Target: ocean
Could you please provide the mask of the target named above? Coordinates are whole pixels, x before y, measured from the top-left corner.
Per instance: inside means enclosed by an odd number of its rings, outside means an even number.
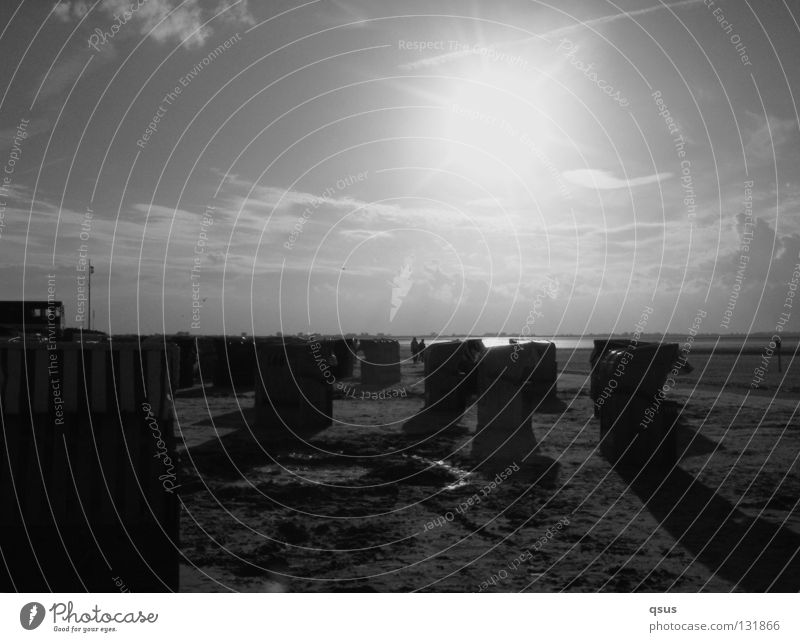
[[[699,352],[723,352],[727,353],[744,352],[750,353],[762,351],[770,347],[771,338],[765,335],[753,336],[724,336],[720,337],[705,335],[699,335],[693,340],[692,351]],[[595,339],[608,338],[623,340],[629,340],[630,336],[620,335],[605,336],[601,335],[593,335],[589,337],[577,337],[573,336],[563,337],[529,337],[533,340],[550,341],[554,342],[558,350],[569,350],[592,349]],[[417,339],[424,338],[427,345],[461,339],[481,339],[486,347],[508,345],[510,337],[455,336],[448,337],[442,336],[434,338],[417,336]],[[643,335],[641,341],[657,341],[682,343],[687,340],[685,336],[675,335]],[[792,334],[782,338],[782,353],[789,354],[797,351],[800,339],[797,335]],[[410,342],[412,337],[400,336],[395,338],[402,342]]]

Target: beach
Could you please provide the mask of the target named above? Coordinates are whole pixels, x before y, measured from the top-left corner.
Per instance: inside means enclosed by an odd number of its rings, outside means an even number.
[[[558,402],[533,413],[532,426],[538,447],[501,467],[489,467],[471,452],[478,416],[473,404],[459,420],[426,435],[403,428],[423,406],[423,365],[411,363],[407,342],[401,342],[402,380],[384,391],[360,389],[357,376],[342,383],[333,400],[334,425],[290,446],[266,446],[253,428],[253,389],[227,391],[201,385],[175,393],[181,472],[181,591],[469,591],[796,591],[800,586],[796,553],[800,547],[797,408],[800,398],[797,358],[783,351],[783,373],[771,368],[757,391],[749,383],[758,354],[692,354],[693,372],[681,377],[667,396],[680,413],[678,467],[655,475],[617,471],[597,452],[599,429],[588,394],[589,350],[559,350]]]

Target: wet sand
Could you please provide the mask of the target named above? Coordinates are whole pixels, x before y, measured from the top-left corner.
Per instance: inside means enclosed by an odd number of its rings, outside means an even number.
[[[784,369],[796,368],[788,377],[770,371],[763,390],[747,394],[750,364],[733,364],[734,355],[692,358],[695,371],[682,379],[669,396],[682,410],[679,436],[680,464],[673,471],[634,476],[615,471],[597,450],[599,429],[588,394],[588,351],[559,351],[558,407],[543,408],[533,416],[533,430],[539,444],[535,452],[523,452],[505,467],[485,468],[470,452],[478,416],[474,404],[461,419],[431,435],[418,435],[402,427],[423,407],[423,365],[403,362],[402,381],[386,391],[386,399],[361,398],[357,377],[346,381],[352,394],[334,399],[334,425],[290,447],[263,446],[251,432],[253,391],[219,391],[200,386],[176,394],[182,474],[181,497],[182,591],[751,591],[800,589],[800,518],[796,501],[800,498],[797,363],[784,356]],[[723,388],[718,378],[731,371],[734,375]]]

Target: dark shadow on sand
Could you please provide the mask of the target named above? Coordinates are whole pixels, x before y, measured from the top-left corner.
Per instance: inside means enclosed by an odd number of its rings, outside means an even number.
[[[675,426],[675,442],[678,455],[681,460],[692,457],[710,454],[718,447],[717,443],[692,429],[693,428],[686,426],[680,418]]]
[[[797,592],[800,586],[800,534],[765,519],[749,516],[676,464],[671,467],[648,465],[644,469],[616,466],[616,470],[658,522],[692,555],[715,574],[749,592]],[[672,417],[675,452],[678,460],[711,453],[718,445],[695,430],[681,417],[679,404],[669,403],[664,408]]]
[[[245,408],[216,416],[212,419],[203,420],[193,425],[213,425],[227,433],[187,449],[187,453],[183,455],[184,465],[193,465],[197,475],[234,479],[241,478],[249,469],[270,463],[271,458],[292,452],[318,452],[306,443],[324,428],[292,432],[286,427],[276,427],[270,431],[255,428],[255,409]]]
[[[548,489],[557,489],[560,485],[560,478],[561,464],[555,459],[549,456],[538,453],[531,453],[525,457],[523,452],[518,460],[511,461],[490,457],[485,461],[480,462],[473,460],[471,465],[475,466],[474,470],[489,480],[512,464],[518,466],[519,470],[513,474],[514,483]]]
[[[635,471],[617,470],[620,475],[658,521],[687,551],[713,572],[748,592],[797,592],[800,588],[800,535],[789,529],[764,519],[747,515],[686,472],[676,467],[670,471],[646,469],[637,475]]]
[[[195,384],[194,386],[180,389],[173,389],[172,394],[175,399],[190,399],[208,397],[214,398],[219,397],[243,396],[248,394],[252,396],[254,390],[253,386],[241,385],[234,388],[217,386],[210,384],[203,385],[199,384]]]
[[[402,431],[407,435],[432,435],[436,434],[443,435],[444,433],[451,434],[462,434],[467,430],[464,426],[460,424],[464,414],[463,412],[423,408],[411,417],[403,424]]]

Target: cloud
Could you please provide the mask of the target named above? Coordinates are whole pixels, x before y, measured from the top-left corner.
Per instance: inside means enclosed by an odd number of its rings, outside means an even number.
[[[568,181],[579,186],[594,189],[612,190],[636,187],[656,183],[672,177],[672,173],[660,173],[626,180],[617,178],[612,174],[603,170],[591,169],[580,169],[562,172],[562,176]]]
[[[161,43],[174,39],[181,41],[186,47],[202,46],[213,31],[207,26],[203,26],[204,20],[199,4],[196,0],[190,0],[176,7],[168,2],[154,2],[150,0],[150,4],[143,6],[140,31],[143,35],[148,32],[157,42]],[[127,0],[120,0],[121,5]]]
[[[39,117],[30,118],[27,125],[24,129],[25,136],[24,140],[26,141],[39,134],[50,131],[52,124],[48,119]],[[13,141],[19,130],[19,123],[7,128],[0,129],[0,153],[4,153],[12,147]],[[15,175],[19,176],[20,172],[18,170]]]
[[[498,50],[522,44],[557,38],[585,29],[591,29],[621,20],[640,16],[667,9],[671,9],[700,4],[705,0],[681,0],[670,5],[660,4],[646,8],[609,15],[593,19],[578,22],[531,37],[481,46],[477,49]],[[442,65],[475,54],[475,50],[465,49],[398,65],[403,71],[410,71]]]
[[[767,221],[754,216],[751,224],[742,212],[735,216],[734,228],[739,238],[739,248],[721,255],[713,263],[715,274],[714,294],[709,304],[710,309],[717,308],[717,316],[721,317],[726,308],[731,310],[730,331],[746,331],[765,328],[774,329],[782,312],[786,312],[785,301],[790,298],[793,274],[800,264],[800,234],[779,235]],[[709,271],[711,265],[700,264],[700,273]]]
[[[202,214],[195,213],[191,211],[154,204],[152,205],[145,203],[135,203],[128,208],[135,213],[133,216],[135,220],[139,220],[143,223],[145,219],[152,220],[157,219],[168,220],[180,219],[186,221],[197,221],[202,219]]]
[[[237,218],[237,225],[252,221],[261,229],[269,216],[268,229],[282,229],[281,225],[294,225],[298,217],[306,213],[311,220],[323,218],[328,226],[331,222],[323,215],[337,212],[336,216],[362,228],[367,228],[381,225],[387,228],[394,226],[409,226],[427,229],[451,229],[455,226],[463,226],[466,220],[463,214],[451,208],[419,207],[408,207],[396,202],[369,202],[330,188],[317,194],[271,186],[257,186],[251,190],[249,182],[239,178],[230,180],[225,184],[233,191],[228,195],[220,197],[220,202],[231,218]],[[508,233],[507,222],[492,212],[470,212],[469,221],[479,227],[491,224],[498,233]],[[245,198],[244,191],[249,191],[250,195]]]
[[[352,3],[335,0],[328,0],[327,2],[321,3],[315,8],[318,14],[325,24],[334,25],[348,24],[350,28],[364,28],[367,23],[363,21],[367,18],[366,14]]]
[[[413,256],[406,259],[402,267],[391,282],[392,288],[391,300],[390,321],[393,321],[405,298],[414,284],[413,275]]]
[[[62,58],[58,62],[43,79],[41,83],[36,85],[37,91],[34,95],[36,100],[43,99],[59,95],[64,95],[77,81],[82,71],[87,65],[87,57],[83,52]],[[113,47],[106,47],[99,53],[95,54],[96,59],[104,63],[115,59],[116,55]]]
[[[793,118],[784,119],[772,116],[753,113],[748,113],[754,125],[745,133],[745,148],[749,161],[771,161],[776,158],[779,148],[797,139],[798,124]]]
[[[771,225],[762,218],[754,217],[752,223],[748,221],[744,213],[740,212],[735,216],[735,229],[739,239],[740,249],[746,245],[749,249],[746,253],[739,249],[731,253],[722,261],[723,271],[723,279],[732,282],[736,270],[743,262],[740,256],[747,254],[746,267],[747,276],[757,280],[759,286],[767,280],[776,285],[782,283],[800,259],[800,234],[779,235]]]
[[[248,0],[241,0],[237,3],[230,0],[220,0],[213,14],[220,14],[219,19],[229,24],[253,26],[257,23],[249,9]]]
[[[360,229],[339,230],[339,235],[344,238],[351,239],[358,242],[379,237],[390,238],[394,235],[390,232],[372,230],[370,229]]]
[[[59,19],[64,22],[75,20],[79,20],[85,16],[88,11],[87,3],[83,0],[79,0],[71,2],[64,0],[56,4],[53,10],[54,15]]]
[[[97,28],[108,32],[113,24],[123,23],[119,33],[123,33],[127,24],[135,26],[135,32],[142,36],[149,35],[158,43],[177,40],[189,48],[202,46],[213,33],[213,26],[222,24],[248,26],[256,23],[249,9],[247,0],[225,0],[202,2],[198,0],[141,0],[141,4],[133,4],[128,0],[105,0],[96,7],[91,16],[98,19]],[[84,0],[63,0],[55,6],[54,13],[61,21],[80,20],[89,11]],[[220,16],[209,25],[203,25],[216,15]],[[107,28],[102,27],[104,22],[108,23]]]
[[[549,39],[560,37],[586,28],[593,28],[621,20],[631,18],[637,17],[666,9],[674,9],[693,5],[702,4],[705,0],[682,0],[668,5],[660,2],[659,4],[653,6],[635,10],[622,12],[584,21],[580,21],[572,25],[549,31],[542,36]]]
[[[471,50],[461,50],[449,53],[422,59],[415,61],[398,65],[398,68],[404,71],[412,71],[425,68],[438,66],[452,61],[459,60],[473,54]],[[493,48],[500,48],[504,46],[503,44],[495,44]],[[516,44],[524,41],[515,41],[511,43],[506,44]]]

